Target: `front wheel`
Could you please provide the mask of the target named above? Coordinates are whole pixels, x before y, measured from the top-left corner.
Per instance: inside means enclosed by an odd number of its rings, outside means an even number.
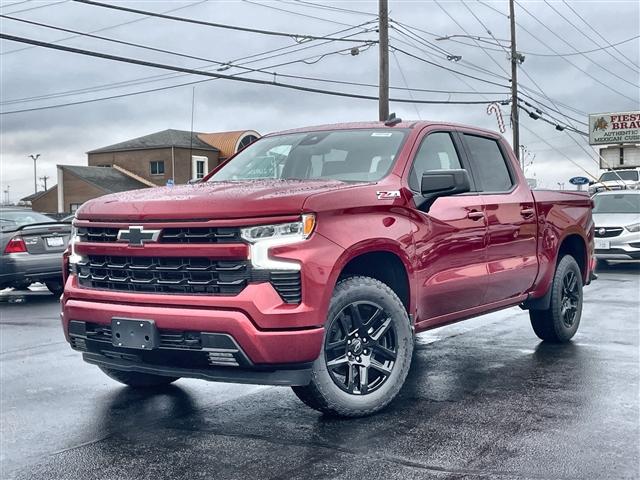
[[[370,277],[354,276],[342,280],[336,285],[329,308],[322,351],[312,367],[312,378],[309,386],[293,387],[295,394],[307,405],[321,412],[344,417],[358,417],[375,413],[390,403],[400,390],[406,378],[410,366],[413,350],[413,337],[410,323],[406,310],[398,297],[387,285]]]
[[[558,263],[551,288],[551,296],[549,308],[545,310],[530,310],[529,313],[532,326],[537,336],[544,341],[552,343],[564,343],[569,341],[576,333],[580,322],[583,302],[582,274],[574,258],[566,254]]]
[[[58,296],[62,295],[62,294],[64,290],[64,286],[61,279],[59,280],[50,280],[45,282],[45,284],[47,288],[53,295]]]
[[[164,386],[169,384],[179,379],[179,377],[171,377],[138,372],[131,372],[100,366],[99,368],[108,376],[114,380],[134,388],[146,388]]]

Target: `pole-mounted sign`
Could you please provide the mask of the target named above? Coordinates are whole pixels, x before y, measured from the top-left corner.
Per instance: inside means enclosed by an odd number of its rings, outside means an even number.
[[[640,142],[640,111],[633,111],[629,112],[621,112],[589,115],[589,145],[595,145],[631,143]]]
[[[589,183],[589,179],[585,177],[574,177],[570,179],[569,182],[570,183],[574,185],[584,185]]]

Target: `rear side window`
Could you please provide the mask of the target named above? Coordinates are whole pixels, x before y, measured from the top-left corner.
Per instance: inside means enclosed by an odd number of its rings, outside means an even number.
[[[483,192],[505,192],[510,190],[514,184],[505,159],[497,141],[493,139],[469,134],[464,134],[469,149],[474,162],[475,172],[479,178]]]

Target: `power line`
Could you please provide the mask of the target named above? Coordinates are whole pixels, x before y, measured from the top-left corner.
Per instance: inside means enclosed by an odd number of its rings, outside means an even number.
[[[126,22],[121,23],[107,27],[91,31],[89,33],[93,34],[123,26],[144,21],[150,19],[151,17],[146,18],[142,18]],[[169,13],[180,10],[192,7],[198,5],[202,3],[205,3],[209,0],[201,0],[194,3],[187,5],[182,6],[168,10],[161,13]],[[3,52],[0,52],[0,55],[5,55],[31,49],[37,47],[31,46],[21,48]],[[73,39],[78,37],[80,35],[74,35],[67,37],[57,40],[51,42],[53,43],[58,43]],[[12,15],[19,12],[13,12],[9,14]]]
[[[12,100],[0,102],[0,104],[22,103],[26,101],[37,100],[47,98],[59,97],[71,95],[79,93],[90,93],[98,91],[156,82],[189,75],[190,74],[178,74],[171,73],[167,74],[156,75],[122,82],[117,82],[104,85],[39,96]],[[302,48],[298,45],[291,45],[248,56],[242,57],[232,61],[223,63],[223,65],[234,66],[240,60],[252,58],[269,54],[284,49],[297,48],[296,52],[309,49],[315,46],[321,46],[332,42],[330,40],[316,45],[307,46]],[[267,60],[295,52],[286,52],[275,55],[272,55],[255,61]],[[348,28],[333,33],[334,35],[346,32],[353,28]],[[277,68],[286,64],[278,64],[272,65],[264,68]],[[212,63],[199,68],[205,70],[213,66]],[[255,69],[273,76],[274,72],[265,72],[264,69]],[[219,62],[214,62],[215,66],[221,65]],[[36,48],[33,45],[26,48]],[[244,64],[254,63],[252,62],[246,62]],[[281,76],[287,76],[289,75],[279,74]],[[356,34],[351,34],[348,37]]]
[[[303,86],[279,83],[272,81],[267,81],[258,79],[229,76],[211,72],[207,72],[175,66],[117,56],[59,45],[52,44],[22,37],[18,37],[0,33],[0,39],[2,39],[39,46],[46,48],[115,61],[143,66],[163,69],[221,79],[233,80],[248,83],[273,86],[312,93],[323,94],[342,97],[377,101],[378,97],[365,95],[323,90]],[[390,101],[405,103],[438,104],[484,104],[489,103],[484,101],[457,101],[423,100],[390,99]],[[2,112],[2,114],[19,113],[15,111],[11,112]],[[496,102],[496,100],[492,100],[488,102]]]
[[[62,0],[62,1],[51,3],[47,3],[43,5],[38,6],[11,12],[11,14],[15,14],[45,8],[69,2],[71,0]]]
[[[572,22],[567,18],[558,10],[546,0],[545,3],[576,30],[590,41],[597,45],[597,42],[585,33]],[[608,55],[625,67],[633,71],[636,76],[639,74],[638,70],[633,68],[624,62],[607,50],[604,50]],[[585,56],[584,54],[581,55]]]
[[[457,75],[461,75],[467,77],[486,83],[498,86],[504,88],[509,88],[508,86],[477,77],[454,70],[412,54],[401,49],[397,47],[393,46],[395,50],[408,56],[426,63],[437,67],[454,73]]]
[[[556,123],[549,120],[543,116],[541,110],[537,110],[541,113],[535,116],[531,111],[519,104],[518,103],[518,107],[525,112],[531,117],[535,119],[539,119],[549,124],[554,126],[558,130],[569,130],[584,136],[589,136],[589,134],[576,129],[572,127],[566,125],[562,125],[555,119]],[[534,108],[531,104],[526,104]]]
[[[279,11],[294,15],[312,19],[345,26],[348,26],[348,24],[334,20],[331,20],[293,11],[280,8],[270,5],[262,3],[255,2],[248,0],[242,0],[243,2],[273,10]]]
[[[72,0],[72,1],[89,5],[99,7],[160,18],[176,21],[212,27],[272,36],[289,37],[300,43],[311,40],[327,40],[347,42],[361,42],[364,40],[335,38],[324,36],[317,36],[258,29],[204,21],[157,13],[125,7],[97,2],[90,0]],[[370,41],[374,44],[378,41]]]
[[[411,94],[411,90],[410,90],[406,79],[399,62],[396,54],[394,50],[392,53],[398,67],[398,71],[399,71],[404,82],[410,97],[412,101],[413,99],[413,95]],[[421,116],[416,103],[414,101],[413,105],[415,109],[419,119],[422,120]]]
[[[349,9],[327,5],[316,4],[312,2],[303,0],[293,0],[297,4],[301,4],[310,7],[334,11],[338,12],[356,14],[365,15],[369,16],[374,15],[369,13],[357,10]],[[285,2],[282,0],[277,0],[283,3],[291,3],[289,2]]]
[[[0,9],[5,8],[16,6],[22,4],[27,3],[31,0],[24,0],[20,1],[5,5],[0,5]]]
[[[627,42],[620,42],[613,45],[609,42],[585,20],[569,5],[566,1],[562,0],[565,5],[584,23],[595,33],[605,42],[606,42],[608,46],[612,48],[628,61],[640,69],[640,66],[627,57],[615,47],[621,44]],[[639,37],[634,37],[637,38]]]
[[[572,45],[559,35],[556,33],[543,22],[539,20],[536,16],[527,10],[520,2],[516,2],[522,10],[523,10],[527,13],[535,20],[547,30],[564,43],[575,51],[579,51]],[[627,83],[636,88],[640,88],[640,85],[635,84],[627,80],[613,72],[604,68],[602,65],[583,54],[582,55],[583,57],[591,62],[597,66],[604,71],[617,78]],[[588,72],[583,71],[584,74]]]

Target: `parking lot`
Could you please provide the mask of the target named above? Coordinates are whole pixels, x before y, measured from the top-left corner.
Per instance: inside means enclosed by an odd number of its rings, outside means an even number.
[[[640,306],[640,263],[618,263],[601,268],[598,280],[586,288],[582,323],[574,341],[565,345],[543,345],[531,330],[527,314],[516,307],[420,335],[408,379],[398,398],[377,416],[348,420],[326,417],[304,406],[289,389],[182,380],[149,396],[115,383],[69,348],[61,333],[58,302],[44,287],[32,286],[30,292],[4,291],[0,294],[1,322],[1,478],[8,479],[271,478],[444,479],[477,478],[522,479],[640,479],[639,340]]]

